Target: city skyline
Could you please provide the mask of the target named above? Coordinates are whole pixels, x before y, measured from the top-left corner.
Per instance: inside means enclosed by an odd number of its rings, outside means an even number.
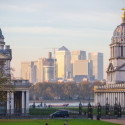
[[[5,43],[11,45],[13,52],[13,58],[11,66],[15,69],[15,76],[20,76],[20,65],[22,61],[28,61],[35,60],[41,57],[47,57],[48,51],[53,51],[52,47],[53,48],[58,48],[63,45],[67,47],[70,51],[77,50],[81,50],[89,52],[100,52],[104,53],[104,75],[108,64],[108,59],[110,55],[108,45],[110,44],[112,35],[115,27],[122,22],[118,19],[123,15],[121,9],[125,3],[125,2],[121,0],[117,1],[115,0],[107,1],[101,1],[97,0],[93,1],[89,0],[88,2],[79,0],[76,5],[76,1],[63,1],[62,3],[55,0],[54,2],[49,1],[47,2],[38,0],[34,2],[34,1],[28,2],[30,1],[18,1],[18,2],[14,0],[10,1],[6,1],[1,0],[0,8],[1,20],[1,27],[3,34],[5,37]],[[105,79],[105,74],[104,77]]]

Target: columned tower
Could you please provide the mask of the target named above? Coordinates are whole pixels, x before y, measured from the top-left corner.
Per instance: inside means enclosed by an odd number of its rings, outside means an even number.
[[[110,61],[107,71],[107,80],[106,85],[94,86],[94,99],[96,107],[99,103],[103,106],[105,106],[107,104],[111,105],[109,106],[114,106],[115,103],[119,104],[123,107],[125,107],[125,9],[124,7],[124,12],[122,18],[122,23],[119,25],[117,27],[114,32],[111,40],[110,49],[110,57],[109,61]]]
[[[113,84],[122,83],[124,82],[125,84],[125,9],[123,9],[124,11],[122,18],[122,23],[119,25],[118,25],[113,34],[112,41],[110,45],[110,60],[109,58],[110,63],[107,70],[107,84]]]

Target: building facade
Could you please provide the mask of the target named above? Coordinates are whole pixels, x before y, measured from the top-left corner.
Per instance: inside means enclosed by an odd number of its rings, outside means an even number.
[[[22,62],[21,65],[21,77],[26,80],[29,80],[31,83],[35,83],[37,79],[36,78],[37,73],[36,75],[37,68],[34,62]]]
[[[72,51],[71,54],[71,63],[72,65],[75,61],[80,60],[86,60],[86,51],[78,50],[76,51]]]
[[[95,80],[103,80],[103,53],[93,52],[88,54],[88,59],[93,61],[93,75],[95,76]]]
[[[93,70],[93,65],[91,60],[78,60],[74,62],[73,65],[73,76],[75,81],[79,81],[79,82],[83,81],[84,78],[87,78],[88,80],[92,80],[91,79],[93,75],[92,68]]]
[[[113,106],[116,102],[118,104],[120,103],[122,107],[125,107],[125,10],[124,13],[122,17],[122,23],[119,25],[118,25],[113,34],[113,36],[111,40],[110,49],[110,54],[109,65],[107,69],[107,81],[106,85],[102,86],[95,86],[95,105],[98,105],[96,104],[101,103],[101,105],[105,105],[107,103]]]
[[[59,51],[56,51],[57,66],[57,78],[59,79],[63,79],[63,80],[67,79],[71,77],[71,56],[70,52],[66,47],[62,46],[62,47],[57,50]]]
[[[4,114],[8,113],[6,114],[21,113],[28,113],[29,111],[29,88],[30,86],[29,81],[25,80],[11,80],[10,65],[10,64],[12,57],[12,53],[9,45],[5,46],[4,37],[2,34],[1,28],[0,31],[0,68],[3,68],[0,70],[4,71],[3,75],[7,78],[9,82],[1,84],[0,85],[0,89],[2,85],[2,89],[3,88],[5,89],[3,90],[2,91],[6,92],[5,93],[6,99],[8,100],[0,100],[0,114]],[[0,90],[1,91],[1,89]]]
[[[56,68],[56,59],[54,59],[52,58],[52,54],[50,51],[48,54],[48,58],[40,58],[36,61],[26,62],[22,62],[21,65],[21,77],[24,79],[28,80],[32,83],[41,82],[49,82],[54,81],[56,78],[56,71],[53,69]],[[54,78],[55,76],[55,79]]]

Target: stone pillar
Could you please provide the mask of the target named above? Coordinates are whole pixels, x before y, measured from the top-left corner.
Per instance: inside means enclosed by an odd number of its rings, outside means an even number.
[[[24,91],[22,91],[22,113],[24,113],[24,108],[25,104],[24,97]]]
[[[9,95],[9,91],[7,91],[7,113],[11,112],[10,111],[10,103],[8,102],[10,102],[9,98],[10,100]]]
[[[125,91],[124,93],[124,108],[125,106]]]
[[[119,97],[120,101],[119,101],[122,107],[122,93],[120,91],[119,95],[121,95]]]
[[[26,113],[29,113],[29,90],[27,90],[26,93]]]
[[[114,104],[114,93],[112,93],[112,107]]]
[[[115,93],[113,91],[113,107],[115,103]]]
[[[11,112],[13,115],[14,111],[14,92],[11,92]]]
[[[113,107],[113,93],[111,93],[111,104]]]
[[[120,101],[119,96],[119,91],[117,94],[118,105]]]
[[[105,106],[105,93],[103,93],[103,103],[104,101],[103,106]]]
[[[124,93],[122,91],[121,96],[121,105],[123,108],[124,104]]]
[[[108,102],[110,105],[110,93],[108,93]]]
[[[97,93],[94,93],[94,105],[97,106]]]

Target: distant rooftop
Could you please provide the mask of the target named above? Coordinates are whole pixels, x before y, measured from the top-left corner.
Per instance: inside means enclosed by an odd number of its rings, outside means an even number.
[[[62,46],[62,47],[57,50],[61,51],[70,51],[64,46]]]
[[[3,40],[4,36],[2,35],[2,31],[0,27],[0,38],[2,38]]]

